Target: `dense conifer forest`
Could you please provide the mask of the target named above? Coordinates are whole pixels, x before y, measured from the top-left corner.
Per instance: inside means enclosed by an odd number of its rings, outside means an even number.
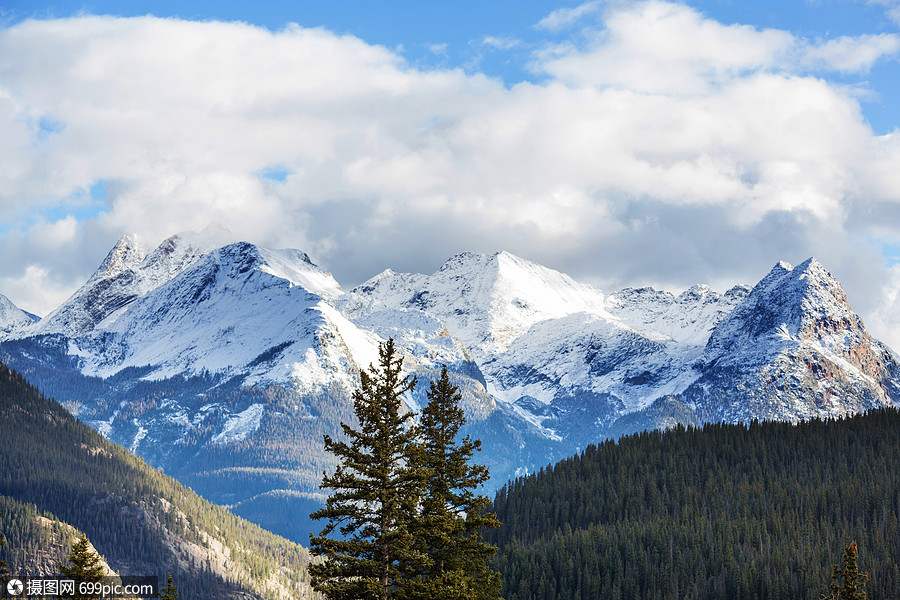
[[[21,376],[0,364],[0,526],[9,543],[2,553],[14,573],[48,573],[65,554],[78,531],[84,532],[108,563],[124,575],[164,575],[171,570],[182,598],[279,597],[305,597],[309,594],[306,550],[231,514],[227,509],[210,503],[170,477],[165,476],[119,446],[112,444],[26,383]]]
[[[900,412],[891,408],[841,420],[788,423],[719,424],[638,434],[588,447],[579,455],[508,484],[496,494],[494,506],[503,527],[485,535],[501,547],[494,564],[504,578],[503,595],[507,600],[704,599],[812,600],[828,590],[833,563],[839,563],[844,546],[858,542],[860,571],[869,571],[869,598],[900,598]]]

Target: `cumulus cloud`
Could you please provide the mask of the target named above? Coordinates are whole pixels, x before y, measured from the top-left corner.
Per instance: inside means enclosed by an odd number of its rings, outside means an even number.
[[[787,73],[803,73],[812,69],[833,70],[849,73],[866,72],[879,59],[895,56],[900,52],[900,36],[892,34],[864,35],[816,42],[796,37],[787,31],[772,29],[761,30],[747,25],[726,25],[707,18],[689,6],[653,0],[629,5],[613,4],[606,10],[601,28],[587,29],[580,45],[569,42],[549,46],[541,50],[532,68],[574,85],[613,86],[653,93],[676,94],[705,94],[713,88],[760,71]]]
[[[0,221],[12,224],[1,240],[0,290],[26,309],[46,313],[91,272],[120,233],[135,232],[150,240],[219,222],[240,238],[271,246],[302,248],[346,284],[356,284],[385,268],[430,272],[454,252],[508,250],[610,288],[634,283],[685,287],[700,280],[722,286],[758,280],[778,259],[799,262],[814,254],[860,291],[858,309],[873,316],[880,308],[878,270],[859,270],[860,257],[877,266],[877,247],[860,243],[886,222],[873,216],[900,202],[900,137],[874,135],[862,116],[857,94],[828,80],[827,72],[860,73],[899,50],[895,36],[877,35],[809,42],[784,31],[718,23],[686,5],[652,1],[631,3],[593,2],[552,14],[538,26],[557,32],[579,21],[583,26],[566,42],[547,45],[533,55],[533,66],[545,79],[513,85],[459,69],[412,68],[397,52],[348,36],[294,26],[275,32],[244,24],[165,19],[96,17],[27,21],[0,31]],[[100,180],[107,192],[100,212],[83,219],[42,217],[47,208],[75,202]]]

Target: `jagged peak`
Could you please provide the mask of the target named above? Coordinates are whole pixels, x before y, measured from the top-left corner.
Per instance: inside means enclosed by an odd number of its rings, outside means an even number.
[[[812,257],[795,267],[795,271],[801,273],[800,278],[815,278],[821,280],[837,281],[833,274],[826,269],[818,260]]]
[[[695,302],[710,297],[716,298],[720,295],[715,292],[706,284],[696,284],[679,294],[676,298],[676,302],[683,304],[689,302]]]
[[[732,287],[725,292],[724,297],[729,298],[745,298],[752,291],[752,287],[745,284],[739,284]]]
[[[260,248],[254,244],[246,241],[237,241],[223,246],[217,250],[217,254],[222,257],[233,258],[240,262],[251,261],[256,261],[262,259],[261,255]]]
[[[775,282],[779,280],[787,274],[793,272],[794,267],[789,263],[785,261],[779,261],[754,287],[754,289],[761,289],[769,287]]]
[[[391,282],[398,278],[402,278],[407,276],[410,274],[398,273],[391,268],[387,268],[355,287],[353,291],[365,293],[366,292],[370,292],[377,286],[384,282]]]
[[[669,292],[662,290],[658,290],[651,286],[643,286],[639,287],[626,287],[610,295],[610,299],[614,302],[626,303],[627,302],[651,302],[663,304],[669,304],[675,300],[675,296]]]
[[[489,255],[481,253],[470,252],[466,251],[453,255],[444,262],[438,270],[438,272],[448,272],[463,267],[483,267],[489,263],[496,255]]]
[[[332,299],[342,295],[343,291],[330,272],[317,266],[306,253],[296,249],[269,250],[249,242],[241,241],[226,245],[211,253],[211,260],[221,266],[226,266],[236,275],[256,271],[262,272],[279,279],[285,280],[291,285],[296,285],[322,297]]]
[[[822,264],[814,257],[810,257],[796,267],[800,269],[800,270],[805,271],[811,268],[824,268]]]
[[[143,260],[147,253],[146,244],[137,234],[128,234],[120,237],[99,267],[95,275],[101,277],[111,277],[128,269],[138,266]]]
[[[264,264],[269,265],[274,262],[290,263],[296,266],[301,265],[320,272],[326,272],[316,265],[304,251],[291,248],[275,250],[269,250],[253,243],[245,241],[237,241],[216,249],[216,254],[223,260],[230,260],[237,264],[250,266],[257,264]]]
[[[810,288],[827,288],[836,300],[846,305],[846,297],[840,283],[834,275],[830,272],[813,256],[796,266],[792,266],[785,261],[781,261],[753,288],[758,290],[774,288],[782,289],[790,285],[799,285],[807,294]]]
[[[569,279],[569,276],[553,269],[511,253],[505,250],[501,250],[490,254],[465,251],[452,256],[443,263],[437,272],[446,274],[458,271],[471,271],[482,272],[496,276],[501,276],[505,273],[520,271],[527,271],[551,273],[558,274]]]
[[[836,323],[855,323],[859,320],[852,312],[840,282],[813,257],[795,267],[781,260],[750,292],[746,298],[728,318],[713,333],[710,339],[710,346],[729,346],[735,339],[756,337],[766,335],[779,338],[785,334],[795,338],[804,335],[827,322],[829,328],[834,329]]]
[[[182,232],[171,236],[162,241],[154,250],[145,257],[141,264],[141,269],[150,272],[158,271],[167,278],[173,276],[205,254],[215,249],[217,245],[207,236],[193,232]]]

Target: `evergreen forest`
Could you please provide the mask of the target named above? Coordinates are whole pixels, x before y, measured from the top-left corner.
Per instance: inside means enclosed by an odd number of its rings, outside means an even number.
[[[182,598],[297,598],[310,596],[307,566],[311,558],[304,548],[231,514],[226,508],[207,502],[175,480],[148,466],[144,461],[106,439],[40,393],[15,372],[0,363],[0,527],[8,542],[0,554],[14,574],[44,575],[58,572],[55,568],[83,532],[111,567],[124,575],[157,575],[163,581],[171,571]]]
[[[671,599],[812,600],[829,591],[833,564],[839,563],[843,549],[856,541],[860,571],[868,572],[868,597],[874,599],[900,598],[900,410],[885,409],[839,420],[786,423],[719,424],[641,433],[590,446],[578,455],[500,488],[492,505],[503,526],[484,535],[500,547],[493,565],[503,575],[503,597],[507,600],[667,600]]]

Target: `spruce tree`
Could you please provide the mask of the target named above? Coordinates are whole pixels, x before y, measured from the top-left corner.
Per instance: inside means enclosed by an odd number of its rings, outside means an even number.
[[[418,550],[425,556],[413,576],[405,582],[402,596],[406,598],[440,598],[446,600],[485,600],[498,598],[501,584],[500,574],[490,569],[488,565],[497,548],[483,541],[480,531],[484,528],[500,526],[496,514],[485,512],[489,502],[485,496],[476,493],[478,487],[489,479],[487,467],[470,463],[475,451],[479,451],[481,442],[467,437],[457,441],[459,430],[465,423],[464,413],[460,407],[461,393],[450,381],[445,365],[439,379],[431,384],[428,394],[429,404],[423,409],[420,421],[420,440],[414,462],[425,478],[424,495],[412,529]]]
[[[159,597],[163,600],[176,600],[178,596],[178,592],[174,584],[173,579],[171,573],[168,573],[166,587],[160,591]]]
[[[67,558],[70,565],[59,563],[58,567],[63,575],[86,582],[96,582],[101,580],[106,574],[98,554],[91,549],[86,535],[82,534],[81,538],[74,544]],[[81,600],[98,596],[87,596],[75,595],[75,600]]]
[[[414,552],[408,529],[418,501],[421,479],[410,460],[416,433],[411,413],[402,411],[402,394],[414,389],[416,379],[402,376],[402,359],[396,351],[393,340],[389,340],[379,347],[379,363],[361,374],[361,388],[353,394],[354,411],[359,422],[358,430],[341,423],[346,442],[324,436],[325,449],[340,460],[333,475],[323,474],[322,488],[332,490],[325,507],[311,514],[311,518],[327,521],[319,536],[311,535],[311,552],[326,558],[323,563],[309,566],[313,587],[331,600],[367,599],[382,600],[395,595]]]
[[[826,600],[866,600],[865,588],[868,578],[868,573],[859,574],[858,563],[858,549],[855,541],[849,546],[845,548],[841,566],[833,565],[833,571],[829,594],[822,594],[821,599]]]

